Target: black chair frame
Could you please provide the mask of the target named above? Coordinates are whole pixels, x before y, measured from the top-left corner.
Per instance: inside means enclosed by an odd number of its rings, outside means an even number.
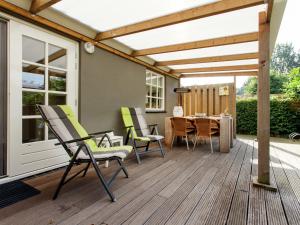
[[[165,154],[161,140],[153,140],[147,141],[147,143],[146,145],[138,145],[137,141],[134,137],[133,132],[133,128],[136,130],[141,130],[139,129],[134,128],[134,126],[128,126],[124,128],[127,129],[127,133],[125,141],[125,145],[127,145],[129,142],[131,140],[133,147],[137,160],[138,164],[142,163],[141,162],[140,156],[146,154],[156,152],[160,152],[163,157],[165,156]],[[152,135],[157,134],[155,135],[159,135],[157,128],[158,124],[152,124],[148,126],[151,131],[150,134]],[[150,143],[153,142],[158,142],[159,148],[157,149],[158,148],[149,149]],[[140,148],[144,148],[144,151],[138,151],[138,149],[142,149]],[[142,142],[146,142],[146,141],[140,141]]]
[[[89,134],[89,136],[83,138],[64,141],[62,140],[53,128],[46,117],[38,105],[38,109],[41,114],[45,124],[47,124],[48,127],[59,141],[60,142],[54,145],[62,145],[67,152],[71,159],[70,160],[53,196],[53,201],[57,198],[60,191],[63,186],[76,177],[82,173],[82,177],[85,177],[90,166],[92,164],[99,179],[105,190],[109,196],[112,202],[117,201],[114,195],[110,189],[112,183],[120,172],[123,171],[127,179],[129,176],[128,172],[122,161],[119,157],[113,157],[98,159],[95,158],[89,148],[84,141],[86,140],[95,138],[98,135],[103,134],[103,136],[98,144],[98,148],[106,137],[112,147],[112,143],[107,133],[112,131],[103,131],[95,133]],[[111,177],[108,181],[106,181],[97,163],[105,161],[110,160],[111,161],[116,160],[119,166],[119,167],[116,171]],[[84,168],[69,178],[67,180],[67,177],[73,166],[82,164],[84,163],[88,164]],[[89,159],[77,159],[78,155],[84,148],[88,154]],[[71,143],[78,143],[78,149],[74,155],[67,145]]]

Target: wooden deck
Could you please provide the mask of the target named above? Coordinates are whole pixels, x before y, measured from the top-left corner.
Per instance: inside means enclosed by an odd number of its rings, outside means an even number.
[[[120,175],[112,186],[118,202],[111,203],[91,168],[85,178],[77,178],[64,187],[57,200],[52,201],[51,197],[63,170],[60,170],[25,181],[41,190],[41,194],[4,209],[0,210],[0,225],[24,225],[63,224],[68,225],[83,224],[87,225],[142,224],[193,225],[197,224],[210,225],[273,225],[300,224],[300,150],[299,145],[280,143],[271,143],[272,164],[271,177],[278,188],[278,192],[272,192],[254,187],[250,184],[252,176],[257,174],[257,152],[254,141],[243,139],[239,139],[229,154],[222,154],[218,153],[210,154],[209,147],[201,146],[195,151],[188,151],[182,147],[167,152],[167,156],[163,160],[157,153],[143,158],[141,165],[137,165],[133,160],[126,161],[131,178],[127,179]],[[113,172],[114,164],[107,168],[103,168],[104,173],[108,176]]]

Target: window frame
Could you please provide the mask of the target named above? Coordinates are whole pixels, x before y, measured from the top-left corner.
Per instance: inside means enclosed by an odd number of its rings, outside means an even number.
[[[65,68],[58,67],[50,65],[49,58],[49,50],[51,45],[66,50],[66,57],[68,57],[67,49],[51,42],[51,40],[43,40],[38,38],[33,35],[22,34],[22,48],[23,44],[24,38],[27,38],[44,43],[43,49],[44,47],[44,58],[42,63],[37,62],[29,61],[23,58],[23,53],[22,56],[22,77],[23,75],[23,65],[36,66],[44,69],[44,89],[37,89],[24,87],[22,82],[22,97],[24,92],[31,93],[37,93],[44,94],[44,105],[49,105],[50,97],[52,95],[65,96],[66,102],[65,104],[68,104],[68,96],[70,93],[68,86],[69,74],[67,61],[66,62]],[[50,85],[50,71],[54,70],[65,73],[65,90],[63,91],[51,90]],[[43,140],[39,140],[27,142],[22,142],[22,144],[28,144],[53,140],[50,135],[50,130],[47,125],[43,127],[44,132],[43,136]],[[22,125],[24,120],[36,119],[34,120],[42,119],[41,115],[37,114],[38,115],[24,115],[22,111]],[[22,98],[22,105],[24,104]]]
[[[146,92],[145,101],[146,99],[145,105],[145,109],[146,113],[153,112],[165,112],[165,76],[154,72],[149,70],[146,70],[146,79],[145,84],[146,88]],[[152,100],[154,99],[156,100],[155,105],[157,107],[153,108],[152,107]],[[161,97],[158,96],[158,89],[160,88],[162,89],[161,93]],[[156,96],[152,95],[153,91],[152,93],[153,88],[156,89]],[[156,84],[154,84],[152,83],[153,79],[152,77],[156,77]],[[147,86],[151,87],[150,88],[150,95],[148,95]],[[149,103],[150,107],[146,107],[147,101],[149,98]],[[162,107],[158,108],[159,102],[158,104],[159,99],[161,102],[161,106]],[[147,79],[150,74],[150,83],[147,82]],[[159,85],[158,79],[160,78],[161,80],[161,85]]]

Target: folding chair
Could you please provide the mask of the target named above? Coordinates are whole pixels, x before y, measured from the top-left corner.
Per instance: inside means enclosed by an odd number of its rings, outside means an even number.
[[[86,174],[91,163],[92,164],[100,181],[104,187],[111,200],[114,202],[116,199],[110,189],[112,183],[120,172],[123,171],[128,179],[128,173],[122,161],[132,150],[132,146],[103,147],[99,147],[104,139],[107,138],[111,145],[110,137],[106,135],[107,131],[88,134],[84,128],[80,124],[76,118],[70,106],[62,105],[54,106],[36,105],[44,121],[48,126],[58,140],[60,142],[55,145],[62,145],[70,157],[71,159],[54,194],[53,199],[54,201],[56,199],[63,185],[64,185],[83,172],[83,178]],[[117,170],[108,181],[105,180],[96,162],[105,161],[107,160],[116,160],[119,165]],[[73,166],[82,163],[86,163],[87,166],[66,180],[67,176]],[[97,144],[94,137],[101,134],[104,135],[97,146]]]
[[[128,144],[130,139],[139,165],[141,163],[140,156],[145,154],[159,151],[164,158],[164,154],[165,155],[161,140],[165,138],[158,133],[157,124],[147,125],[146,121],[143,115],[141,108],[136,108],[122,107],[121,112],[124,124],[126,129],[127,129],[127,133],[126,137],[125,144]],[[150,143],[152,142],[157,142],[160,147],[157,149],[149,149]],[[142,148],[145,150],[138,150]]]

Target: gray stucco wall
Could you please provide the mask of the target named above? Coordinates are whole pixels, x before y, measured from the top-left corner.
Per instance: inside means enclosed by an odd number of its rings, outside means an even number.
[[[81,44],[80,67],[80,75],[79,114],[80,120],[89,132],[112,129],[115,130],[116,134],[120,134],[124,131],[120,113],[120,106],[145,107],[145,97],[146,93],[145,78],[146,75],[144,67],[112,54],[97,48],[94,54],[89,54],[84,51],[83,44]],[[164,133],[164,118],[172,113],[173,106],[176,104],[177,97],[173,92],[173,88],[178,86],[178,80],[166,76],[166,113],[147,113],[146,116],[148,123],[158,123],[160,132]]]

